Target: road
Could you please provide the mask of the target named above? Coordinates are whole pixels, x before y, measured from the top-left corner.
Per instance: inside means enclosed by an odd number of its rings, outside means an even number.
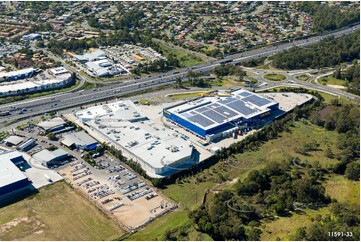
[[[84,104],[112,98],[136,91],[175,83],[176,77],[185,78],[186,74],[189,70],[198,71],[207,74],[215,67],[227,62],[234,64],[258,58],[265,57],[281,52],[292,47],[296,44],[298,46],[305,46],[316,43],[327,36],[331,35],[339,37],[345,34],[349,34],[359,28],[359,24],[355,27],[351,27],[327,35],[311,37],[306,40],[300,40],[289,43],[281,44],[277,46],[265,47],[226,57],[224,59],[205,63],[195,66],[181,69],[160,74],[151,75],[138,79],[132,79],[108,85],[100,88],[83,90],[75,92],[70,92],[51,95],[45,97],[6,104],[0,106],[0,111],[10,111],[12,115],[0,117],[0,123],[8,122],[23,118],[39,115],[44,113],[82,105]],[[295,83],[265,81],[268,87],[283,85],[295,85],[322,91],[326,92],[353,100],[357,100],[357,96],[325,86],[299,81],[291,77],[290,79]],[[58,58],[68,70],[75,71],[74,68],[68,65],[63,61]],[[77,73],[78,77],[87,81],[87,78]]]

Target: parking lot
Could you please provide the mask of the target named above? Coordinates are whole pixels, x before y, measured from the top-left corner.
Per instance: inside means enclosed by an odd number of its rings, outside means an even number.
[[[130,229],[135,229],[145,224],[149,221],[172,208],[176,205],[159,193],[158,193],[154,187],[118,161],[105,154],[94,159],[99,168],[97,169],[93,167],[84,161],[76,159],[69,163],[56,169],[58,173],[71,183],[71,185],[88,196],[92,200],[98,204],[104,211],[111,214],[123,224]]]

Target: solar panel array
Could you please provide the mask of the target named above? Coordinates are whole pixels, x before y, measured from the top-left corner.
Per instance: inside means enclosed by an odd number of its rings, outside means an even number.
[[[201,114],[209,118],[210,119],[211,119],[218,123],[223,123],[227,118],[224,116],[212,110],[208,110],[210,111],[207,111]]]
[[[238,112],[243,114],[247,116],[258,111],[258,110],[250,108],[250,107],[245,106],[245,103],[239,100],[238,101],[232,102],[227,104],[227,106],[231,107],[233,109],[238,111]]]
[[[190,120],[201,125],[201,126],[206,127],[211,125],[215,123],[214,122],[203,116],[199,114],[195,115],[194,115],[190,117],[189,116],[189,120]]]
[[[248,102],[250,102],[258,106],[263,106],[270,103],[270,102],[272,102],[267,99],[259,97],[255,95],[251,95],[243,99],[243,101]]]
[[[195,109],[195,111],[201,113],[206,111],[209,110],[208,107],[200,107],[202,108]]]
[[[223,106],[221,106],[219,107],[213,110],[215,110],[215,111],[228,117],[232,117],[237,115],[237,113]]]
[[[272,102],[267,99],[260,97],[251,93],[247,92],[242,92],[232,97],[228,97],[220,99],[219,98],[216,102],[212,102],[197,108],[182,113],[183,116],[193,122],[198,124],[203,127],[207,127],[216,124],[221,124],[230,120],[240,114],[244,116],[248,116],[252,114],[255,114],[261,110],[256,107],[261,107]],[[246,105],[246,102],[252,103],[256,106],[252,106]]]
[[[242,92],[237,95],[243,97],[241,98],[246,97],[252,95],[251,93],[247,92]]]

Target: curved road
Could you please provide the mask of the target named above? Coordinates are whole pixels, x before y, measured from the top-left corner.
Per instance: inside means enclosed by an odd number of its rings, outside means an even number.
[[[224,59],[205,63],[195,66],[181,69],[160,74],[152,75],[139,79],[132,79],[98,88],[74,92],[61,93],[40,98],[11,103],[0,106],[0,111],[11,111],[11,116],[0,116],[0,122],[8,122],[23,118],[34,116],[48,112],[64,109],[102,100],[112,98],[128,93],[144,89],[175,83],[176,77],[185,78],[187,72],[190,70],[198,71],[207,74],[215,67],[225,63],[229,63],[234,64],[258,58],[265,57],[281,52],[292,47],[296,44],[299,46],[305,46],[316,43],[328,36],[332,36],[339,37],[343,35],[349,34],[359,28],[359,24],[357,26],[344,29],[322,36],[311,37],[306,40],[300,40],[275,46],[265,47],[226,57]],[[283,85],[297,85],[322,91],[345,97],[351,100],[356,100],[357,96],[325,86],[299,81],[292,78],[294,84],[282,82],[273,82],[267,81],[268,87]],[[87,78],[77,73],[77,76],[82,80],[86,81]],[[65,67],[72,70],[67,64]]]

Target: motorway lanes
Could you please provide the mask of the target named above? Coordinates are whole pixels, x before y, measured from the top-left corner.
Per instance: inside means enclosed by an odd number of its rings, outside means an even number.
[[[98,101],[143,89],[174,83],[176,78],[185,78],[186,73],[190,70],[199,71],[207,74],[215,67],[223,63],[227,60],[234,64],[249,60],[272,55],[283,51],[294,46],[305,46],[316,43],[326,36],[332,35],[337,37],[350,33],[359,27],[358,26],[345,29],[323,36],[310,37],[306,40],[299,40],[289,43],[282,44],[276,46],[265,47],[230,56],[220,60],[204,63],[193,67],[183,68],[178,70],[139,79],[132,79],[121,83],[117,83],[94,89],[89,89],[81,91],[64,93],[46,96],[41,98],[28,100],[2,105],[0,107],[0,111],[9,111],[13,114],[10,116],[0,117],[0,122],[13,120],[32,116],[48,112],[81,105],[86,103]],[[337,95],[355,98],[349,94],[330,88],[324,86],[318,85],[317,88]],[[315,84],[301,82],[297,84],[307,87],[315,87]],[[28,110],[21,114],[21,110],[25,108]]]

